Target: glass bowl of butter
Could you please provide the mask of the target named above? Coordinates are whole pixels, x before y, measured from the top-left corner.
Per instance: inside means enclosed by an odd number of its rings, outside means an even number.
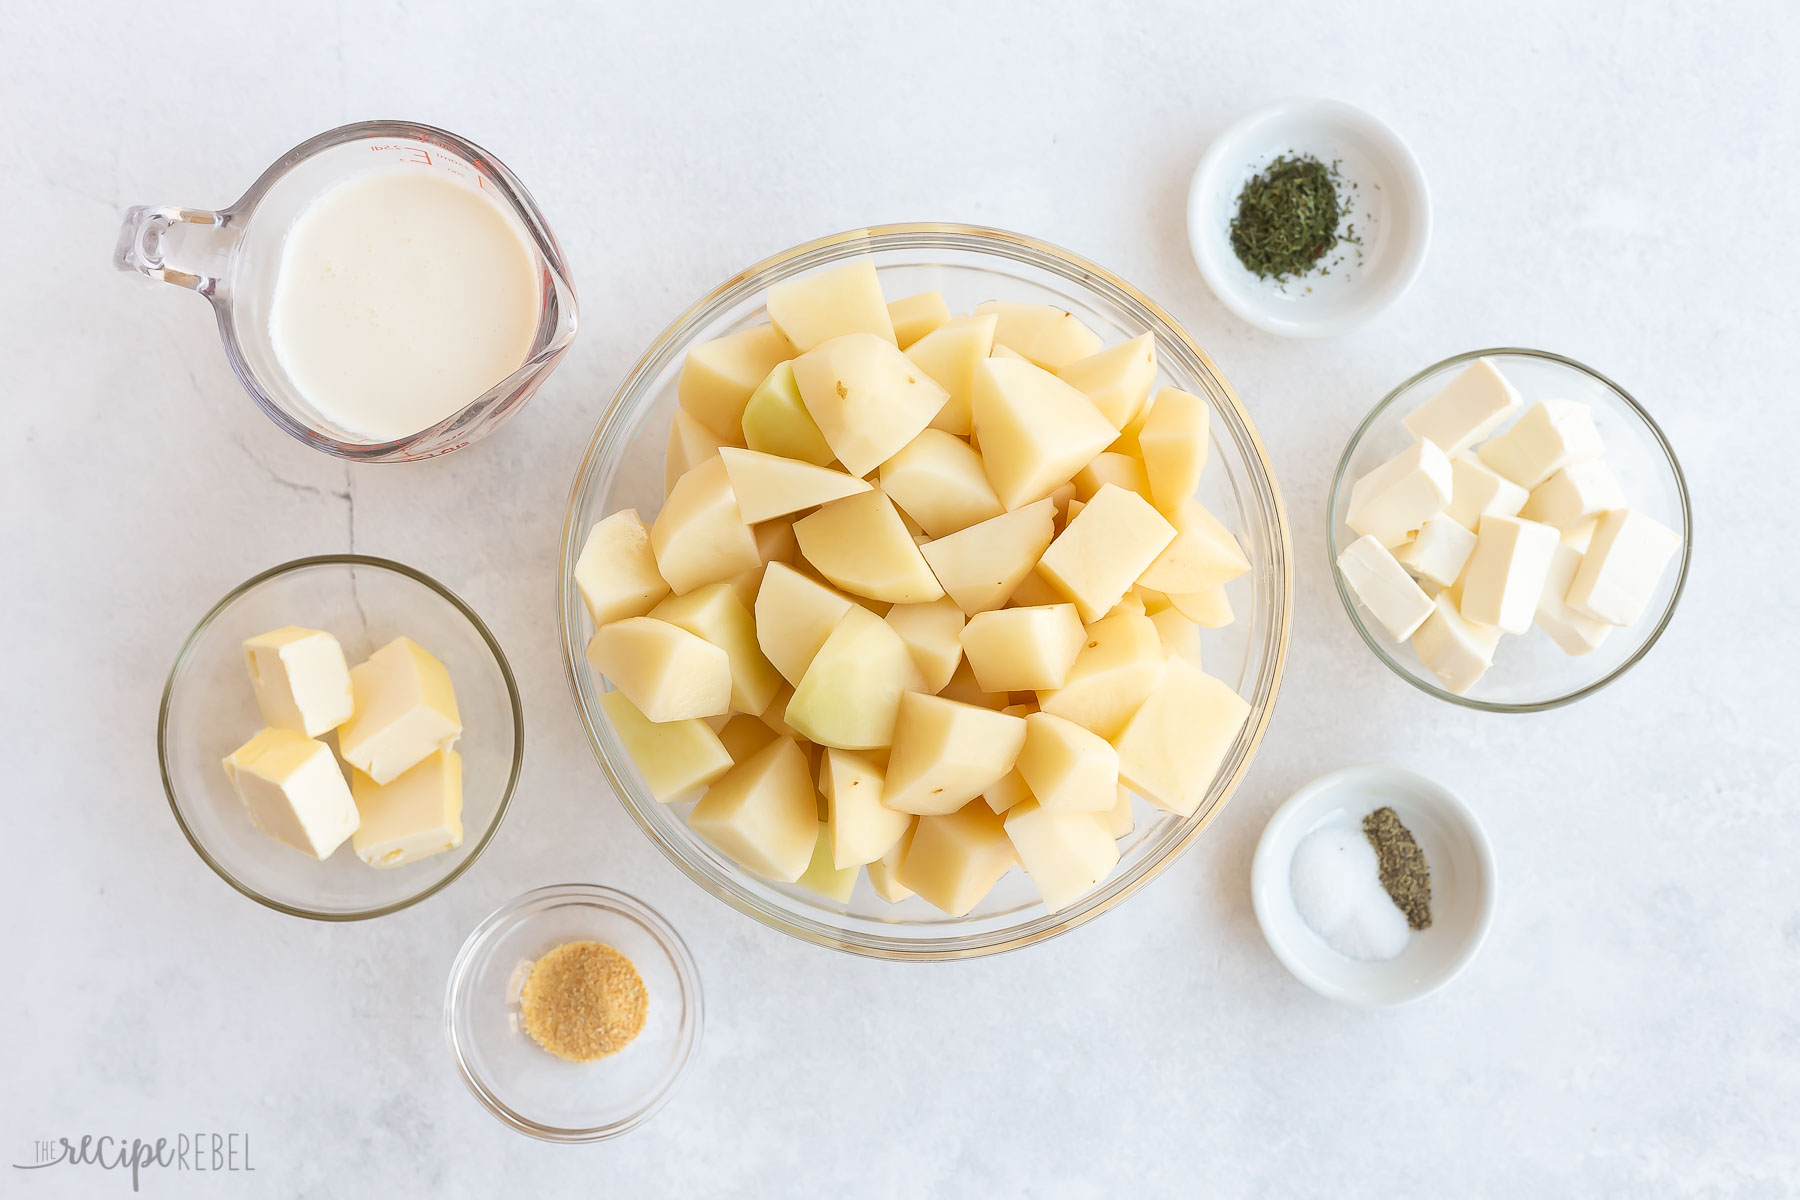
[[[201,619],[178,653],[162,696],[157,751],[165,790],[180,829],[203,861],[236,890],[272,909],[317,920],[352,921],[390,914],[432,896],[467,870],[491,841],[508,808],[522,764],[523,720],[517,685],[501,648],[480,618],[444,585],[403,564],[363,555],[302,558],[264,571],[231,590]]]
[[[1458,354],[1425,368],[1392,390],[1364,419],[1349,440],[1328,494],[1327,541],[1337,591],[1355,630],[1381,661],[1406,681],[1437,698],[1484,711],[1533,713],[1571,703],[1615,681],[1651,650],[1672,618],[1685,584],[1691,552],[1691,513],[1685,477],[1669,441],[1649,413],[1617,383],[1573,359],[1534,349],[1496,348]]]

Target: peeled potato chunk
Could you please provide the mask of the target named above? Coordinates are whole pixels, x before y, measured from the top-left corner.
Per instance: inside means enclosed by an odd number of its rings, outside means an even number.
[[[899,347],[904,350],[951,319],[950,307],[941,292],[934,290],[891,301],[887,307]]]
[[[807,869],[819,836],[813,786],[805,754],[789,739],[777,738],[747,761],[736,766],[711,786],[687,817],[689,826],[723,853],[755,873],[777,882],[796,882]]]
[[[1087,627],[1087,638],[1062,688],[1037,693],[1041,710],[1064,717],[1105,738],[1113,738],[1125,725],[1161,679],[1166,662],[1156,627],[1148,618],[1127,611],[1105,617]]]
[[[945,593],[886,494],[876,489],[833,502],[794,523],[794,531],[801,552],[807,561],[836,586],[856,595],[890,603],[923,603],[939,598]]]
[[[850,900],[859,872],[858,865],[840,867],[834,864],[829,825],[821,821],[817,826],[815,845],[805,870],[797,881],[799,885],[841,904]]]
[[[658,572],[649,533],[634,508],[612,513],[591,528],[575,567],[574,577],[595,626],[631,616],[644,615],[669,592],[669,586]]]
[[[1026,739],[1016,767],[1031,794],[1046,809],[1058,811],[1108,812],[1116,806],[1119,781],[1119,758],[1111,743],[1068,719],[1039,711],[1026,716]]]
[[[679,479],[701,463],[716,455],[721,446],[736,443],[722,439],[685,411],[678,410],[672,419],[665,457],[664,488],[665,495],[672,491]]]
[[[734,444],[740,436],[744,408],[755,389],[778,363],[793,357],[797,350],[769,324],[762,324],[692,347],[686,356],[677,386],[679,406],[723,441]]]
[[[894,345],[897,341],[894,326],[872,260],[861,259],[834,269],[810,274],[772,285],[765,300],[772,324],[801,354],[842,335],[864,333]]]
[[[1054,538],[1055,503],[1048,498],[971,526],[953,534],[923,544],[919,549],[942,588],[964,612],[972,614],[1002,607],[1025,580]]]
[[[978,613],[971,617],[961,633],[962,649],[981,688],[989,692],[1052,690],[1062,686],[1087,637],[1074,605],[1064,603],[1044,606],[1009,608]]]
[[[1025,741],[1026,727],[1022,718],[913,691],[901,695],[881,803],[894,811],[922,815],[944,814],[958,810],[1011,770]]]
[[[902,695],[923,689],[924,681],[905,642],[886,622],[860,606],[852,605],[815,655],[785,708],[785,721],[802,736],[821,745],[843,749],[867,749],[889,746],[893,740],[895,721]]]
[[[999,318],[994,339],[1045,370],[1054,372],[1078,360],[1090,357],[1101,350],[1101,338],[1071,313],[1048,305],[989,300],[974,309],[976,315],[994,314]]]
[[[1162,643],[1165,658],[1180,655],[1197,667],[1202,666],[1202,646],[1198,626],[1176,609],[1171,607],[1149,614],[1149,619],[1156,628]]]
[[[1108,482],[1101,488],[1045,552],[1038,566],[1039,573],[1076,605],[1083,620],[1093,622],[1113,608],[1176,536],[1176,529],[1140,496]]]
[[[1152,498],[1159,509],[1172,515],[1180,502],[1193,496],[1207,461],[1209,445],[1209,409],[1204,400],[1180,389],[1164,388],[1158,394],[1137,436],[1137,441],[1149,478]]]
[[[1115,439],[1116,432],[1084,394],[1036,366],[1014,360],[988,358],[975,366],[971,399],[972,432],[979,443],[988,477],[1003,505],[1010,511],[1042,498],[1072,479],[1073,475]]]
[[[939,693],[949,682],[963,656],[961,635],[965,625],[964,613],[947,597],[929,603],[893,605],[884,618],[906,643],[925,680],[925,691]]]
[[[912,826],[911,816],[885,808],[880,802],[885,772],[865,755],[838,749],[828,749],[820,774],[820,789],[828,803],[828,820],[833,861],[838,868],[855,867],[876,861],[889,852]]]
[[[590,641],[585,652],[589,663],[619,689],[647,719],[657,723],[725,714],[730,710],[731,668],[727,651],[677,626],[649,617],[631,617],[603,626]]]
[[[1184,497],[1171,511],[1170,516],[1178,535],[1140,576],[1139,581],[1145,587],[1171,594],[1186,594],[1217,587],[1247,572],[1249,563],[1236,539],[1222,523],[1195,500]]]
[[[758,714],[765,710],[782,682],[780,676],[759,648],[755,620],[729,583],[716,583],[679,596],[668,597],[651,610],[650,616],[677,626],[726,651],[730,663],[731,679],[730,706],[739,713]]]
[[[880,486],[929,538],[941,538],[1002,514],[1004,510],[987,477],[980,455],[961,439],[936,428],[927,428],[880,467]]]
[[[719,451],[744,522],[754,524],[871,490],[871,485],[864,480],[848,474],[801,461],[734,447],[725,447]]]
[[[1115,429],[1122,429],[1143,406],[1157,373],[1153,334],[1146,334],[1067,364],[1057,370],[1058,377],[1082,391]]]
[[[678,480],[651,528],[650,539],[659,572],[675,593],[682,594],[710,583],[726,580],[763,565],[753,533],[742,517],[722,459],[716,456],[702,462]]]
[[[1202,628],[1215,629],[1230,625],[1234,619],[1234,613],[1224,586],[1215,586],[1192,593],[1169,593],[1167,598],[1171,605],[1184,616]]]
[[[1108,813],[1055,811],[1028,800],[1006,811],[1002,825],[1024,868],[1049,910],[1056,912],[1071,905],[1092,890],[1111,873],[1120,856]]]
[[[736,714],[726,719],[718,732],[718,737],[734,763],[742,763],[765,747],[778,736],[778,732],[758,717],[745,714]]]
[[[1111,483],[1148,499],[1149,493],[1147,478],[1142,462],[1132,456],[1104,450],[1078,472],[1074,478],[1076,500],[1084,504],[1092,499],[1103,485]],[[1071,511],[1068,519],[1072,519],[1075,512]]]
[[[798,684],[808,665],[854,602],[840,593],[804,575],[786,564],[772,563],[765,569],[754,605],[757,641],[765,657],[790,684]]]
[[[824,342],[793,361],[795,380],[807,411],[845,470],[856,476],[868,475],[925,429],[948,399],[947,391],[889,341],[867,333],[853,333]]]
[[[901,867],[894,874],[894,881],[952,916],[967,915],[1017,861],[1016,853],[1007,837],[1001,818],[984,804],[978,801],[950,814],[919,817]]]
[[[905,350],[908,356],[948,392],[948,399],[931,422],[931,426],[957,436],[966,437],[971,433],[970,404],[975,366],[990,356],[994,347],[993,337],[998,317],[989,315],[954,317]]]
[[[889,851],[878,859],[866,864],[865,870],[870,883],[877,895],[891,903],[898,903],[912,896],[912,891],[898,882],[896,877],[910,847],[917,819],[909,817],[906,831]]]
[[[835,461],[834,454],[805,407],[796,384],[791,360],[776,365],[755,390],[746,404],[741,421],[744,445],[753,450],[823,466]]]
[[[720,737],[703,720],[695,719],[657,723],[644,716],[621,690],[602,693],[600,706],[642,776],[654,800],[665,803],[694,789],[712,783],[732,767],[734,759]]]
[[[1162,679],[1112,742],[1119,753],[1120,780],[1157,806],[1182,816],[1191,815],[1201,802],[1249,714],[1249,705],[1228,686],[1178,657],[1168,660]]]

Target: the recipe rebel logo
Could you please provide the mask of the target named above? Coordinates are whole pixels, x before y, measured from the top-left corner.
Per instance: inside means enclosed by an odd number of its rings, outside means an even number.
[[[26,1161],[12,1163],[14,1170],[31,1171],[55,1167],[81,1167],[128,1174],[133,1192],[139,1191],[146,1173],[157,1170],[191,1173],[239,1173],[255,1171],[248,1133],[199,1132],[149,1139],[135,1137],[85,1134],[77,1140],[68,1137],[33,1140]]]

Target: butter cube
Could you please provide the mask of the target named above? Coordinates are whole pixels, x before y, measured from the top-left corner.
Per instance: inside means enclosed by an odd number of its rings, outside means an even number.
[[[1412,644],[1421,662],[1450,691],[1459,695],[1467,693],[1491,665],[1502,631],[1496,627],[1468,621],[1459,613],[1458,598],[1453,588],[1436,596],[1434,611],[1412,636]]]
[[[355,713],[339,730],[339,748],[345,760],[380,784],[387,784],[434,752],[449,749],[463,730],[450,676],[442,663],[404,635],[383,646],[350,672],[355,702]]]
[[[1594,531],[1598,523],[1598,517],[1592,517],[1561,530],[1561,541],[1575,549],[1584,555],[1590,547]]]
[[[1626,506],[1624,494],[1612,472],[1602,459],[1570,465],[1557,471],[1531,491],[1528,501],[1519,512],[1520,516],[1565,530],[1580,525],[1604,512]]]
[[[1440,514],[1427,521],[1415,538],[1397,553],[1396,559],[1417,577],[1440,588],[1452,586],[1461,575],[1477,543],[1477,535],[1446,514]]]
[[[264,834],[323,861],[359,827],[359,817],[349,789],[329,747],[298,732],[279,728],[265,728],[223,760],[223,769],[256,827]]]
[[[1481,446],[1478,454],[1486,465],[1514,483],[1530,491],[1565,466],[1599,459],[1605,450],[1588,405],[1564,400],[1545,400],[1531,407],[1511,429]]]
[[[1611,631],[1612,626],[1579,613],[1568,606],[1566,596],[1584,555],[1567,541],[1559,541],[1553,553],[1552,560],[1537,607],[1535,623],[1547,633],[1565,653],[1575,657],[1595,650]]]
[[[401,866],[459,847],[462,843],[462,762],[455,750],[436,751],[384,786],[357,771],[353,776],[351,790],[361,821],[351,838],[355,854],[371,867],[386,868]]]
[[[1566,594],[1568,605],[1577,613],[1616,625],[1630,625],[1642,615],[1670,558],[1680,549],[1681,535],[1646,515],[1623,507],[1606,513],[1596,525],[1592,540]]]
[[[1373,535],[1366,535],[1346,548],[1337,559],[1339,571],[1354,595],[1396,641],[1404,641],[1430,616],[1434,604],[1390,552]]]
[[[331,633],[289,626],[245,640],[243,647],[247,670],[263,717],[270,727],[291,730],[313,738],[339,726],[353,714],[353,699],[349,672],[341,647]]]
[[[1360,535],[1374,535],[1389,549],[1403,544],[1424,522],[1444,509],[1451,499],[1453,479],[1450,460],[1434,442],[1421,439],[1403,452],[1365,474],[1353,487],[1346,517],[1347,524]]]
[[[1524,634],[1530,628],[1556,546],[1561,542],[1556,531],[1548,526],[1516,518],[1484,516],[1461,583],[1460,613],[1469,621],[1496,626],[1507,633]]]
[[[1459,524],[1470,530],[1478,529],[1481,518],[1486,515],[1517,516],[1530,496],[1527,491],[1501,476],[1475,459],[1464,455],[1452,459],[1452,498],[1445,512]]]
[[[1404,425],[1415,437],[1433,442],[1453,457],[1489,435],[1522,405],[1522,397],[1491,361],[1480,357],[1431,398],[1404,419]]]

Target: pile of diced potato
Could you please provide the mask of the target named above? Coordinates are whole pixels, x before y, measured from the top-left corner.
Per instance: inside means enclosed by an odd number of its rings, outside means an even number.
[[[1022,865],[1052,911],[1073,903],[1111,874],[1132,824],[1131,793],[1182,816],[1201,804],[1249,712],[1232,688],[1202,672],[1199,629],[1231,622],[1224,584],[1250,569],[1236,538],[1193,498],[1208,452],[1208,408],[1198,397],[1169,387],[1150,397],[1157,368],[1150,334],[1109,348],[1073,314],[1037,304],[991,302],[956,317],[936,291],[887,303],[869,260],[771,287],[767,322],[692,348],[684,364],[667,453],[666,501],[648,528],[633,509],[611,514],[592,529],[574,573],[596,627],[586,658],[613,686],[601,703],[658,801],[693,799],[688,825],[749,871],[847,902],[861,870],[890,903],[916,894],[950,914],[967,914],[1013,865]]]

